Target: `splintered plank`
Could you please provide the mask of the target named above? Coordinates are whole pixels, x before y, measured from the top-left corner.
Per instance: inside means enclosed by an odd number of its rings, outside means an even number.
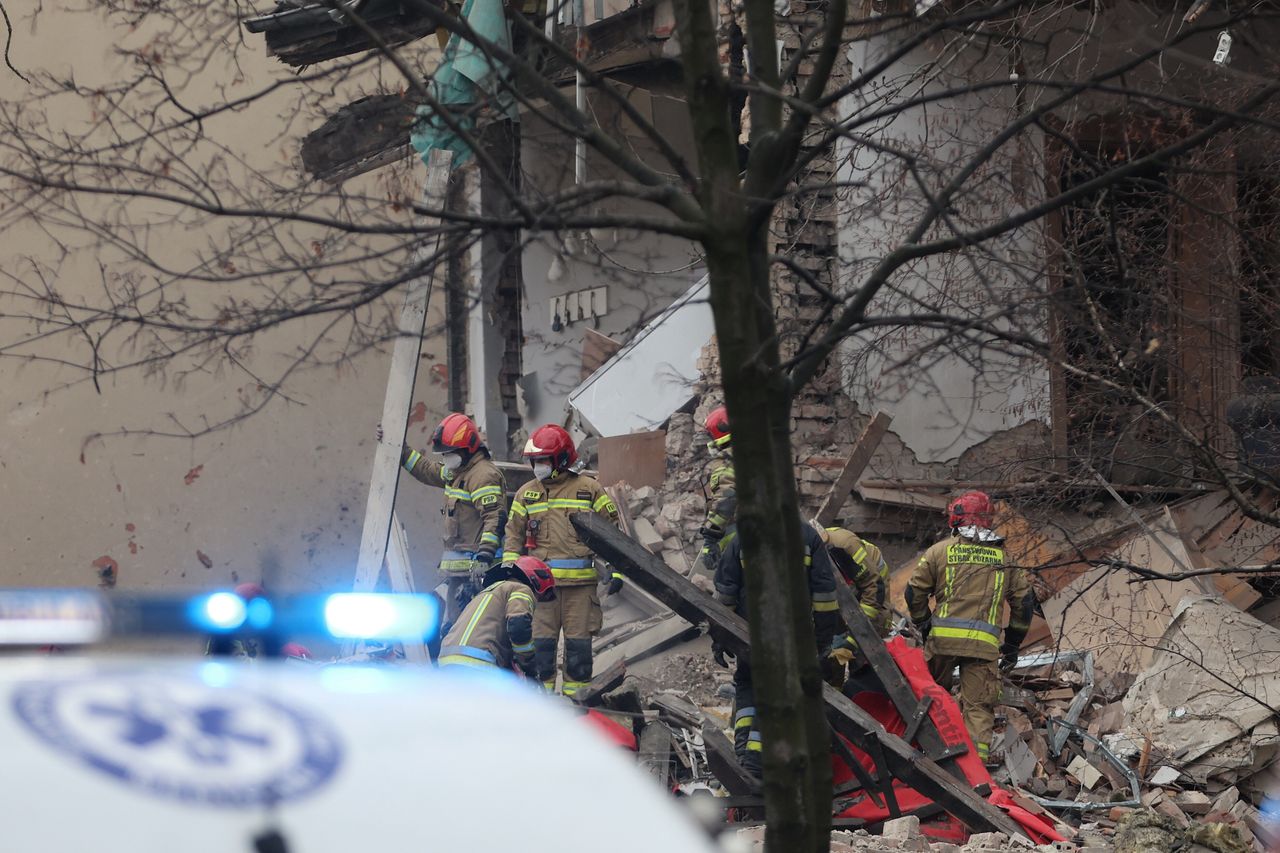
[[[834,522],[846,502],[859,478],[869,464],[872,457],[892,421],[892,416],[878,410],[855,444],[844,466],[814,518],[825,527]]]

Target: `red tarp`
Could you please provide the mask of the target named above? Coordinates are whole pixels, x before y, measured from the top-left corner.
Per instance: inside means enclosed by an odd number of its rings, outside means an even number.
[[[929,694],[932,698],[929,714],[946,745],[964,743],[969,751],[955,760],[972,787],[988,784],[994,792],[986,799],[1008,813],[1037,844],[1064,840],[1043,817],[1035,815],[1015,804],[1009,793],[996,787],[970,739],[957,704],[950,694],[935,683],[930,675],[921,650],[908,646],[900,636],[886,643],[886,648],[902,671],[917,699]],[[888,732],[901,736],[907,726],[886,694],[866,692],[851,697],[853,701],[873,716]],[[863,793],[861,798],[836,816],[876,822],[889,818],[888,810],[876,804]],[[902,812],[911,812],[933,801],[895,779],[893,789]],[[838,786],[854,778],[849,766],[839,757],[832,755],[833,783]],[[875,765],[871,758],[846,740],[855,758],[870,772],[875,773]],[[933,834],[952,842],[952,831],[938,826]],[[928,834],[931,828],[922,822],[922,831]]]
[[[586,711],[584,716],[589,724],[609,740],[615,744],[633,752],[638,750],[638,742],[631,730],[593,709]]]

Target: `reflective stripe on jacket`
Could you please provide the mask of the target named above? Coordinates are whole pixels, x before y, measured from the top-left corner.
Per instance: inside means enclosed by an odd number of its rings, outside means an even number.
[[[824,653],[830,646],[832,638],[842,623],[836,602],[834,570],[827,550],[817,532],[807,524],[802,524],[805,540],[805,554],[804,563],[814,619],[815,635],[819,650]],[[716,569],[714,580],[717,600],[747,619],[744,565],[742,555],[741,537],[735,537],[725,550]]]
[[[439,661],[441,665],[452,663],[464,665],[491,665],[506,669],[511,667],[513,656],[532,655],[532,639],[526,637],[522,643],[514,644],[508,633],[508,621],[524,616],[532,617],[536,605],[529,587],[517,581],[505,580],[488,586],[471,600],[442,642]]]
[[[505,503],[505,483],[502,473],[484,452],[475,453],[466,466],[456,472],[445,473],[442,464],[413,450],[404,466],[418,481],[444,490],[445,500],[441,511],[444,518],[443,545],[448,550],[473,554],[481,544],[489,544],[495,553],[499,550]],[[466,572],[470,570],[470,559],[463,562],[461,557],[453,557],[451,565],[440,564],[441,570],[447,572]]]
[[[881,636],[887,636],[891,626],[891,616],[887,603],[889,580],[889,568],[879,548],[850,531],[839,527],[830,527],[825,529],[828,537],[827,545],[835,567],[853,589],[859,601],[860,609],[868,618]]]
[[[910,596],[908,604],[912,619],[918,621],[930,616],[928,606],[930,596],[935,600],[936,609],[931,618],[931,629],[926,645],[937,654],[992,660],[999,657],[1003,605],[1006,601],[1017,611],[1021,602],[1027,599],[1030,589],[1025,573],[1021,568],[1007,565],[1002,542],[984,543],[954,536],[930,547],[920,559],[909,581]]]
[[[517,491],[506,526],[502,559],[510,562],[527,553],[548,563],[558,585],[571,586],[595,584],[598,578],[591,551],[580,539],[570,520],[572,514],[580,512],[595,512],[616,525],[618,518],[618,511],[613,501],[595,479],[585,475],[562,472],[549,483],[534,479],[526,483]],[[526,548],[526,540],[532,529],[535,543],[534,548]]]

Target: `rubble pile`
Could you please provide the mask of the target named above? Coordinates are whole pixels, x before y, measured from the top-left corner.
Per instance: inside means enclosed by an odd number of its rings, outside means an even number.
[[[1172,832],[1235,839],[1226,848],[1198,842],[1213,849],[1280,850],[1280,827],[1259,810],[1277,789],[1277,717],[1269,702],[1280,697],[1280,632],[1215,597],[1184,599],[1152,656],[1151,665],[1136,676],[1095,673],[1092,653],[1046,654],[1024,658],[1003,688],[1003,703],[996,712],[1005,725],[993,742],[993,755],[1003,762],[992,774],[995,781],[1016,794],[1021,805],[1051,814],[1071,827],[1088,827],[1120,846],[1127,821],[1144,814]]]

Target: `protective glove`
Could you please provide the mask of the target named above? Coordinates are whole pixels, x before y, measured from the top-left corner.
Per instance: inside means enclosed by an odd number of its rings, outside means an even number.
[[[850,635],[846,635],[837,639],[832,645],[827,655],[828,658],[834,660],[841,665],[849,666],[857,657],[857,643]]]
[[[1013,645],[1009,643],[1005,643],[1000,647],[1001,657],[999,667],[1000,671],[1010,671],[1014,669],[1017,664],[1019,648],[1021,644]]]
[[[714,661],[720,666],[727,669],[731,667],[726,658],[732,658],[736,661],[736,656],[724,646],[713,640],[712,647],[712,656]]]
[[[622,590],[624,585],[623,576],[617,573],[613,573],[608,582],[607,587],[606,594],[610,596],[618,594]]]
[[[913,620],[913,623],[921,635],[922,639],[927,639],[931,631],[931,618],[927,616],[918,621]]]

